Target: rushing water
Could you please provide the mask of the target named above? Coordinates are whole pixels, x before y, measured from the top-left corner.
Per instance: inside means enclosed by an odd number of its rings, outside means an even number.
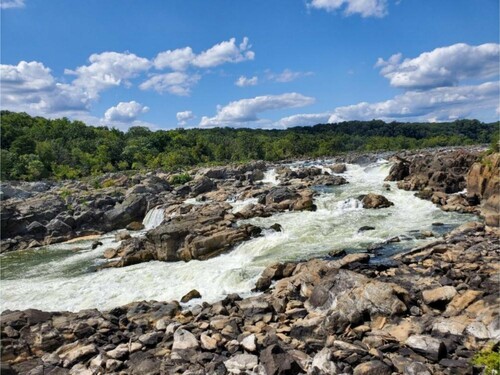
[[[284,228],[282,232],[264,231],[264,235],[243,243],[230,252],[206,261],[177,262],[173,263],[152,262],[126,267],[96,271],[97,266],[104,262],[102,255],[104,249],[119,245],[114,240],[114,232],[102,237],[103,245],[91,251],[92,240],[54,245],[36,250],[10,253],[0,257],[1,265],[1,310],[14,309],[37,308],[45,310],[68,310],[75,311],[87,308],[107,309],[138,300],[167,300],[178,299],[192,289],[198,289],[205,301],[212,302],[232,292],[248,295],[259,275],[266,266],[277,261],[306,259],[345,249],[349,251],[363,251],[369,245],[379,243],[395,236],[404,237],[404,241],[388,246],[385,250],[385,255],[421,244],[423,240],[415,239],[415,231],[449,228],[470,220],[470,216],[443,212],[427,201],[418,199],[410,192],[398,190],[393,183],[389,192],[382,187],[389,168],[388,162],[380,162],[367,166],[349,165],[345,176],[350,184],[331,188],[318,188],[319,194],[315,202],[318,208],[316,212],[286,212],[267,218],[256,218],[245,221],[266,228],[277,222]],[[381,193],[394,203],[393,207],[377,210],[363,210],[357,197],[370,192]],[[163,210],[154,208],[145,219],[146,228],[151,228],[163,221]],[[266,182],[273,184],[279,183],[273,170],[266,174]],[[236,211],[251,202],[233,202]],[[375,230],[359,232],[361,226],[374,226]],[[433,222],[445,223],[445,227],[431,227]]]

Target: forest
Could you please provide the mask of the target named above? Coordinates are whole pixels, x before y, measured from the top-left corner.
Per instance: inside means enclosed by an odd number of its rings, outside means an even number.
[[[167,171],[178,171],[197,165],[208,165],[255,160],[277,161],[291,158],[332,156],[351,151],[359,152],[425,148],[430,147],[497,143],[500,122],[484,123],[477,120],[461,120],[443,123],[418,123],[386,122],[378,120],[366,121],[351,121],[334,124],[319,124],[315,126],[273,130],[234,128],[153,130],[143,127],[131,127],[125,132],[114,128],[90,126],[80,121],[72,121],[66,118],[50,119],[1,110],[1,180],[73,179],[110,172],[130,170],[159,169]]]

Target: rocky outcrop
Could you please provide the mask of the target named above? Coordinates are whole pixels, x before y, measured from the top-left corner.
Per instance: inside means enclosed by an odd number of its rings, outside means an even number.
[[[233,294],[213,304],[193,305],[188,309],[175,302],[136,302],[107,311],[89,310],[78,312],[6,311],[0,316],[2,373],[50,373],[205,374],[235,374],[239,373],[282,374],[461,374],[480,373],[481,368],[473,368],[471,358],[489,342],[500,340],[500,327],[498,323],[498,231],[490,230],[480,223],[469,223],[453,231],[443,239],[397,256],[385,264],[370,264],[368,254],[350,254],[342,258],[273,265],[264,271],[258,288],[264,292],[244,299]],[[200,296],[194,290],[184,300]]]
[[[455,193],[466,189],[466,181],[465,177],[471,166],[478,159],[479,151],[458,150],[424,153],[408,156],[404,159],[399,158],[391,169],[387,178],[390,181],[398,181],[398,187],[407,190],[411,190],[420,191],[426,189],[433,192]]]
[[[477,199],[481,201],[481,205],[480,210],[481,214],[485,219],[488,225],[497,227],[500,226],[500,176],[499,172],[500,168],[500,152],[482,157],[481,161],[475,163],[471,168],[467,176],[467,193],[470,199]]]

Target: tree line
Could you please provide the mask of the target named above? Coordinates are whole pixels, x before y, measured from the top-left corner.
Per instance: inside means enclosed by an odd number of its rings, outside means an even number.
[[[485,123],[475,120],[461,120],[443,123],[418,123],[386,122],[378,120],[366,121],[351,121],[334,124],[320,124],[309,127],[298,127],[281,130],[270,130],[239,128],[153,130],[143,127],[132,127],[125,132],[114,128],[89,126],[80,121],[71,121],[67,118],[51,119],[7,111],[1,111],[1,180],[73,179],[115,171],[153,169],[162,169],[168,171],[177,171],[197,165],[217,164],[255,160],[277,161],[290,158],[331,156],[351,151],[379,151],[491,143],[498,136],[499,122]]]

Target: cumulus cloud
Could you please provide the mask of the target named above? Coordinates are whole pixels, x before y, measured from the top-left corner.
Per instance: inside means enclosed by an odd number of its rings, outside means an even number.
[[[484,110],[493,110],[498,104],[498,100],[500,93],[500,82],[486,82],[481,84],[455,87],[443,87],[431,89],[427,91],[408,91],[389,100],[373,103],[362,102],[354,105],[338,107],[333,112],[328,121],[330,123],[352,120],[363,120],[380,119],[388,121],[395,120],[421,120],[425,121],[430,119],[441,120],[452,120],[469,116]]]
[[[343,10],[343,13],[347,16],[359,14],[362,18],[373,17],[384,17],[387,13],[387,0],[312,0],[308,5],[309,7],[319,9],[325,10],[329,12],[335,12],[333,11]]]
[[[50,70],[41,63],[36,61],[27,62],[22,61],[15,65],[0,65],[0,85],[2,100],[2,107],[16,111],[26,111],[38,115],[60,113],[64,113],[75,111],[87,111],[91,101],[84,91],[77,87],[67,84],[57,83]]]
[[[236,39],[232,38],[227,41],[223,41],[200,53],[198,55],[194,53],[191,47],[187,47],[173,50],[169,50],[159,53],[153,61],[155,68],[160,69],[168,68],[177,71],[181,71],[185,70],[190,66],[201,68],[209,68],[221,65],[225,63],[237,63],[254,59],[255,54],[251,49],[248,38],[244,37],[242,42],[237,46]]]
[[[104,117],[104,122],[117,122],[130,123],[136,120],[139,115],[148,112],[149,108],[135,101],[131,101],[129,102],[122,102],[118,103],[118,105],[111,107],[105,112]]]
[[[301,107],[312,104],[315,100],[314,98],[305,96],[297,93],[286,93],[279,95],[273,95],[259,96],[247,99],[242,99],[237,101],[231,102],[225,106],[218,107],[216,116],[212,117],[205,116],[201,119],[200,126],[208,127],[225,126],[235,126],[252,122],[258,121],[258,114],[272,110],[287,108],[294,108]]]
[[[173,50],[169,50],[159,53],[154,60],[154,64],[155,68],[160,69],[169,68],[173,70],[185,70],[192,62],[196,55],[192,51],[191,47],[182,48]]]
[[[236,39],[232,38],[228,41],[224,41],[197,55],[192,62],[193,65],[201,68],[208,68],[217,66],[226,63],[236,63],[248,60],[253,60],[255,56],[254,52],[250,50],[251,46],[247,37],[244,37],[242,43],[236,46]]]
[[[151,67],[151,63],[148,59],[139,57],[131,53],[104,52],[100,54],[92,54],[89,59],[90,65],[81,66],[73,70],[66,69],[64,74],[76,75],[73,85],[84,88],[89,94],[90,98],[96,98],[102,90],[121,85],[123,83],[129,85],[129,79],[137,76]]]
[[[272,81],[284,83],[293,81],[301,77],[308,76],[312,75],[314,73],[310,72],[305,72],[293,71],[289,69],[284,69],[283,72],[279,73],[275,73],[268,71],[267,74],[267,78]]]
[[[193,113],[193,112],[188,110],[186,111],[177,112],[176,116],[178,123],[179,126],[183,126],[187,124],[188,121],[193,119],[196,117]]]
[[[301,126],[310,126],[322,123],[327,123],[331,116],[331,113],[320,113],[314,114],[298,114],[286,117],[281,119],[275,123],[275,127],[281,127],[285,128]]]
[[[236,82],[235,80],[235,85],[240,87],[253,86],[254,86],[258,84],[258,77],[256,76],[254,76],[250,78],[244,76],[240,76]]]
[[[21,8],[25,7],[25,0],[0,0],[0,9],[4,9]]]
[[[402,54],[395,54],[386,61],[379,58],[375,66],[381,68],[381,74],[390,81],[391,86],[408,89],[427,89],[431,88],[456,85],[461,81],[469,79],[484,79],[498,76],[500,67],[499,61],[500,55],[500,44],[490,43],[474,46],[461,43],[436,49],[432,51],[423,53],[415,58],[407,58],[403,60]]]
[[[149,79],[139,85],[139,88],[143,90],[154,90],[159,93],[168,92],[175,95],[181,96],[185,96],[189,95],[192,87],[198,82],[201,77],[197,74],[192,75],[182,72],[170,72],[172,73],[160,74],[151,76]]]

